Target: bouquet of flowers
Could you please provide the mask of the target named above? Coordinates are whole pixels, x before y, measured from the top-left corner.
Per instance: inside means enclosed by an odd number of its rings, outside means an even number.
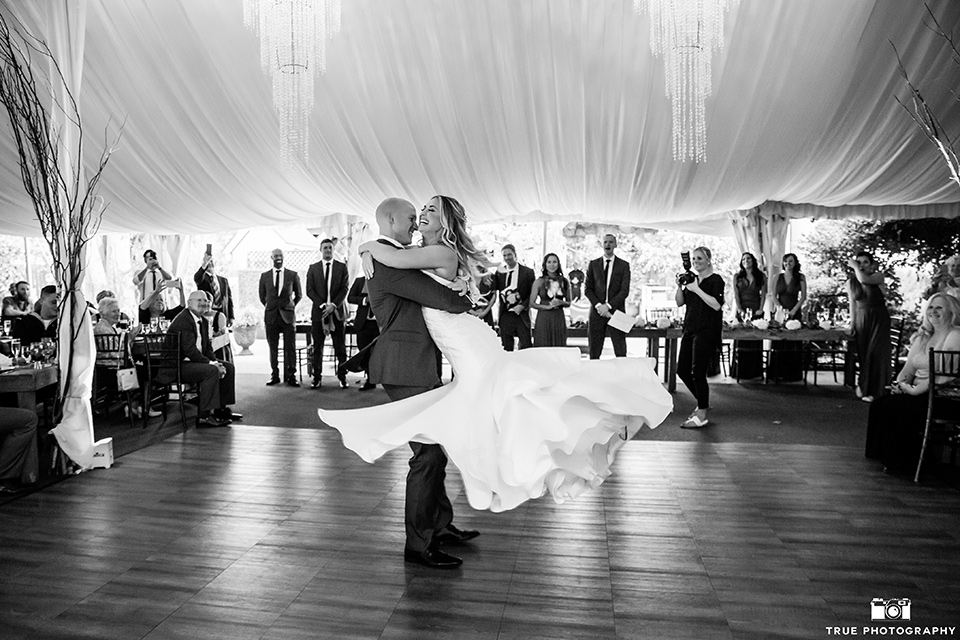
[[[801,320],[792,319],[785,322],[784,327],[788,330],[797,330],[801,328]]]
[[[753,326],[758,329],[762,330],[766,330],[769,326],[768,320],[763,319],[757,319],[752,322]]]

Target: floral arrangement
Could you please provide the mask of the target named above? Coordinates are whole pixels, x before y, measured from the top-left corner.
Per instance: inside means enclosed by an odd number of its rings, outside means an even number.
[[[763,319],[757,319],[752,322],[753,326],[758,329],[762,330],[766,330],[769,326],[768,320]]]
[[[788,330],[797,330],[801,328],[801,320],[792,319],[785,322],[784,327]]]
[[[658,329],[665,329],[669,328],[672,324],[672,320],[669,318],[658,318],[656,321],[656,325]]]
[[[254,327],[258,326],[260,319],[259,315],[251,308],[247,307],[247,308],[242,309],[235,319],[233,325],[235,328],[246,327]]]

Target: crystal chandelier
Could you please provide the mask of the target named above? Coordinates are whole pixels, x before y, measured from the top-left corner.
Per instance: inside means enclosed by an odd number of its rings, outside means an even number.
[[[326,68],[325,52],[327,39],[338,33],[340,28],[340,0],[244,0],[244,26],[260,36],[261,66],[272,79],[273,104],[279,116],[281,161],[285,167],[293,166],[298,157],[305,165],[308,160],[309,118],[313,105],[315,75],[324,73]]]
[[[713,52],[723,48],[723,27],[724,13],[728,8],[737,4],[740,0],[634,0],[634,7],[638,12],[649,11],[651,27],[651,49],[655,57],[665,59],[666,94],[672,103],[673,135],[673,160],[701,162],[705,160],[705,98],[711,94],[711,63]]]

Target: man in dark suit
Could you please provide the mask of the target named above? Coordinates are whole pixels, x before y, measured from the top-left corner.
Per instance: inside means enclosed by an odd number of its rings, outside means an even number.
[[[223,313],[226,318],[228,328],[232,325],[235,318],[233,297],[228,280],[224,277],[217,274],[215,262],[210,254],[204,254],[203,264],[194,275],[194,279],[197,289],[211,294],[213,298],[212,309]]]
[[[264,325],[270,352],[271,377],[266,385],[270,386],[280,384],[278,350],[280,334],[283,334],[284,352],[284,380],[290,386],[299,387],[296,374],[296,354],[295,350],[296,330],[295,308],[302,298],[302,293],[299,275],[295,271],[283,268],[283,251],[275,248],[271,253],[273,268],[262,273],[259,284],[259,298],[264,307]]]
[[[392,402],[426,392],[440,384],[436,364],[436,346],[431,338],[422,315],[422,305],[455,313],[464,312],[471,308],[471,302],[417,270],[394,269],[375,262],[374,276],[367,282],[370,304],[382,332],[372,351],[369,366],[369,381],[374,384],[381,384]],[[443,552],[438,546],[444,543],[461,543],[480,535],[475,531],[463,531],[452,525],[453,510],[444,488],[446,457],[441,445],[410,442],[413,453],[407,478],[405,515],[406,531],[405,561],[436,568],[456,568],[463,561]],[[417,225],[417,212],[409,201],[391,197],[378,206],[376,216],[381,235],[378,241],[400,247],[409,245]]]
[[[616,357],[626,357],[626,333],[607,325],[615,310],[625,312],[625,304],[630,288],[630,264],[614,255],[617,244],[616,238],[611,234],[606,234],[603,239],[604,255],[592,261],[588,265],[584,287],[584,293],[592,305],[588,323],[588,338],[590,359],[599,359],[605,338],[609,333]]]
[[[217,361],[211,346],[209,324],[205,316],[210,310],[210,304],[206,292],[194,291],[188,296],[187,307],[170,323],[168,334],[179,334],[181,352],[185,360],[181,365],[181,380],[198,384],[198,428],[227,426],[232,421],[242,419],[242,415],[234,412],[227,406],[235,403],[235,371],[232,363]],[[158,377],[161,382],[173,380],[162,371]]]
[[[321,386],[321,379],[323,348],[326,335],[330,335],[336,359],[340,388],[347,388],[346,378],[340,367],[346,360],[345,331],[346,308],[345,303],[349,286],[347,267],[345,263],[333,259],[334,242],[325,238],[320,245],[322,260],[309,266],[307,275],[306,292],[312,302],[311,321],[311,334],[313,346],[313,381],[310,388],[316,389]]]
[[[532,346],[531,333],[531,321],[529,311],[529,304],[532,287],[537,278],[532,269],[518,263],[515,248],[512,244],[507,244],[502,247],[503,267],[495,273],[495,287],[499,293],[500,304],[499,309],[499,328],[502,345],[506,351],[514,351],[514,337],[522,350]]]
[[[347,301],[357,306],[356,314],[354,320],[354,329],[356,333],[357,347],[363,353],[359,365],[368,376],[359,391],[367,391],[377,387],[369,380],[369,365],[370,353],[364,351],[379,335],[379,329],[375,318],[369,306],[369,295],[366,285],[366,280],[365,276],[359,276],[353,283],[347,296]]]

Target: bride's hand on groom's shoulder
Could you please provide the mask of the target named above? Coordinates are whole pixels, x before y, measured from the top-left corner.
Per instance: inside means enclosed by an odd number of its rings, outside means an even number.
[[[374,266],[373,259],[372,255],[368,252],[361,253],[361,258],[362,268],[366,279],[368,280],[374,277]]]

